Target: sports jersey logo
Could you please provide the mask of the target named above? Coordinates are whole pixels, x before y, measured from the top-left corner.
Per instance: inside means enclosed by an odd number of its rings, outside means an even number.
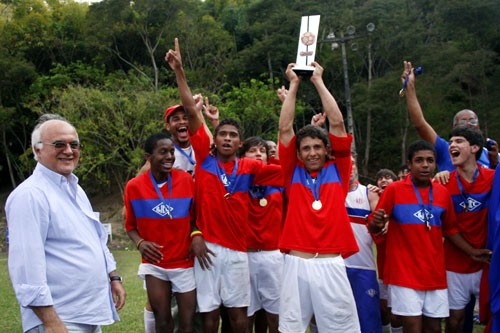
[[[162,202],[161,203],[154,207],[152,210],[159,215],[163,217],[164,216],[169,215],[167,216],[172,217],[171,212],[172,210],[173,212],[173,207],[169,206]]]
[[[426,223],[432,219],[434,217],[432,213],[425,209],[421,209],[413,214],[413,216],[414,216],[421,221],[423,222],[421,223]]]
[[[467,201],[462,201],[459,205],[466,211],[473,211],[475,210],[482,205],[482,203],[470,197],[469,197],[465,200]]]
[[[225,187],[229,186],[231,184],[226,175],[224,174],[223,173],[220,177],[220,178],[222,182]]]
[[[377,291],[375,289],[371,288],[371,289],[366,290],[366,294],[371,297],[373,298],[374,297],[377,295]]]

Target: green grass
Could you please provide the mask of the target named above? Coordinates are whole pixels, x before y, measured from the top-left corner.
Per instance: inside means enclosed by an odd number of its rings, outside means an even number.
[[[136,275],[138,266],[140,261],[139,253],[135,251],[118,250],[113,252],[118,264],[118,271],[122,276],[124,280],[124,285],[127,292],[127,298],[125,307],[120,312],[121,321],[109,326],[103,326],[103,333],[131,333],[144,332],[143,317],[143,310],[146,299],[146,294],[143,288],[143,282]],[[7,257],[5,253],[0,253],[0,314],[1,332],[21,332],[21,324],[19,307],[14,295],[8,274],[7,267]],[[474,328],[474,333],[478,333],[483,332],[485,326],[477,325]]]
[[[119,312],[121,321],[109,326],[103,326],[103,333],[129,333],[144,332],[143,317],[143,310],[146,299],[146,294],[143,288],[143,282],[136,275],[138,266],[140,262],[139,252],[135,251],[112,251],[118,263],[118,271],[122,276],[124,280],[124,286],[127,292],[126,306]],[[1,332],[22,332],[19,307],[12,288],[7,268],[7,255],[4,253],[0,253],[0,314]]]

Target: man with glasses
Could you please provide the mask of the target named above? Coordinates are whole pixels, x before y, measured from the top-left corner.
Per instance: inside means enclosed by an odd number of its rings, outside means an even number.
[[[100,325],[108,325],[119,319],[116,311],[124,306],[126,293],[116,272],[116,262],[106,245],[107,234],[99,220],[98,213],[94,212],[84,191],[78,184],[78,179],[73,173],[78,163],[81,147],[76,129],[66,120],[50,119],[36,126],[32,134],[32,149],[38,162],[32,175],[15,189],[7,199],[6,212],[10,241],[8,267],[13,287],[21,309],[23,332],[101,332]]]
[[[402,82],[406,85],[405,92],[409,116],[419,135],[422,139],[434,145],[437,157],[437,164],[439,171],[453,171],[455,168],[452,163],[448,149],[448,141],[439,136],[430,124],[426,120],[417,98],[415,86],[415,76],[411,62],[404,61],[404,71],[402,75]],[[484,147],[480,159],[478,159],[478,163],[486,167],[494,169],[498,163],[499,155],[498,146],[497,142],[491,139],[487,139],[487,147]],[[479,119],[473,110],[465,109],[456,113],[453,119],[453,128],[461,126],[469,126],[479,129]]]

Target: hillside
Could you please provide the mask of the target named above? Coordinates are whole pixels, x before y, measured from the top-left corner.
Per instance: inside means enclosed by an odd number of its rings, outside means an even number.
[[[101,220],[102,223],[111,223],[112,227],[112,240],[108,244],[109,248],[113,250],[118,249],[124,249],[133,247],[133,243],[129,239],[124,230],[122,215],[122,210],[123,200],[120,191],[116,190],[111,193],[100,194],[90,198],[93,206],[94,210],[100,212]],[[9,189],[0,189],[0,253],[6,252],[6,227],[5,206],[5,202],[11,190]]]

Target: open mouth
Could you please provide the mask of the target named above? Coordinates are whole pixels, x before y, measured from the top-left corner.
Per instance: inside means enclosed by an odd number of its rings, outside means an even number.
[[[161,164],[162,167],[168,169],[172,168],[173,167],[173,163],[169,162],[165,162]]]
[[[188,128],[186,126],[182,126],[177,129],[177,136],[181,139],[187,139],[188,137]]]
[[[451,150],[450,153],[451,157],[456,157],[460,156],[460,152],[457,150]]]

